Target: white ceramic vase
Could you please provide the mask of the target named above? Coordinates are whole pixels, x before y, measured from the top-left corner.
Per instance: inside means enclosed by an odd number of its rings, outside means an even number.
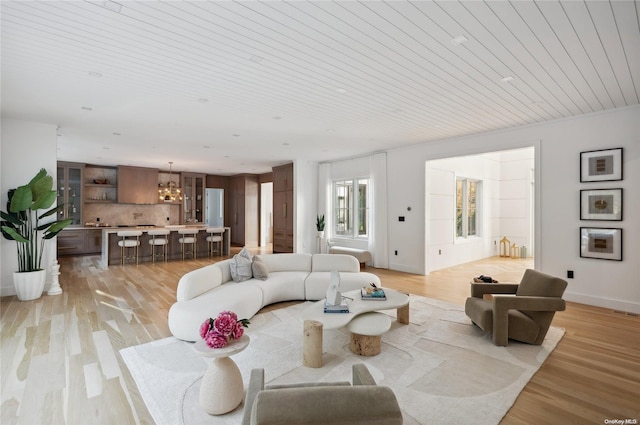
[[[46,274],[46,270],[37,270],[39,271],[27,272],[14,272],[13,279],[17,296],[20,301],[28,301],[40,298],[44,290]]]
[[[317,231],[317,237],[319,238],[323,238],[324,236],[324,230],[320,231]]]

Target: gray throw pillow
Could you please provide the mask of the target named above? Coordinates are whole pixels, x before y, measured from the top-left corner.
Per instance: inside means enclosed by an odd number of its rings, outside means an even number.
[[[233,257],[233,261],[230,263],[230,271],[232,279],[236,282],[240,282],[248,280],[252,278],[252,257],[246,247]]]
[[[253,277],[260,280],[268,280],[268,269],[266,265],[258,256],[253,256],[252,269]]]

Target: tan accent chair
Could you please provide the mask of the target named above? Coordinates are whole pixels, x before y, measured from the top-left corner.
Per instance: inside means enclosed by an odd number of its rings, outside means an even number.
[[[303,425],[317,424],[348,425],[401,425],[403,421],[401,411],[393,391],[388,386],[378,386],[364,364],[354,364],[352,368],[353,378],[353,385],[348,382],[324,382],[284,385],[264,386],[264,369],[252,369],[245,403],[242,425],[284,425],[288,424]]]
[[[494,343],[499,346],[508,346],[508,338],[531,344],[540,345],[544,340],[556,311],[565,311],[565,301],[561,298],[567,285],[565,280],[530,269],[526,269],[520,284],[471,283],[471,297],[467,298],[465,305],[465,312],[472,322],[486,332],[492,333]],[[494,294],[492,300],[484,299],[485,294]]]

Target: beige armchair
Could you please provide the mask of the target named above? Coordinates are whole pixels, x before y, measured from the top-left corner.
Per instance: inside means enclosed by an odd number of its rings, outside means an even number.
[[[394,393],[389,387],[376,385],[375,381],[364,364],[355,364],[352,369],[353,377],[353,385],[347,381],[323,383],[322,382],[287,385],[278,385],[264,386],[264,369],[252,369],[244,407],[242,425],[282,425],[289,424],[304,425],[317,424],[346,425],[363,424],[372,425],[401,425],[403,421],[401,411]]]
[[[567,285],[565,280],[533,270],[527,268],[520,284],[505,284],[471,283],[471,297],[467,298],[465,305],[465,312],[472,322],[486,332],[492,333],[494,343],[499,346],[507,346],[509,338],[523,342],[538,345],[542,344],[556,311],[564,311],[566,302],[561,298]],[[493,294],[493,300],[484,299],[484,294]]]

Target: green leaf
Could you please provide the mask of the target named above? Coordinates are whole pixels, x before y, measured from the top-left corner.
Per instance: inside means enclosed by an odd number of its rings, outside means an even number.
[[[14,229],[8,226],[2,226],[2,230],[17,242],[28,243],[29,241],[28,239],[23,236]]]
[[[15,191],[12,198],[9,211],[15,213],[26,211],[30,208],[33,200],[31,188],[28,186],[19,186]]]
[[[64,206],[64,204],[62,204],[49,210],[38,217],[40,219],[50,216],[59,212],[63,210]]]
[[[30,186],[34,184],[43,177],[47,175],[47,171],[43,168],[41,168],[38,173],[34,176],[28,184]]]
[[[63,219],[65,220],[61,220],[51,223],[51,227],[49,229],[50,232],[58,232],[66,227],[71,224],[73,220],[71,219]]]
[[[24,224],[22,220],[20,220],[17,216],[13,215],[0,211],[0,217],[5,220],[15,225],[20,226]]]
[[[56,191],[50,190],[51,191],[39,193],[35,198],[34,196],[34,201],[31,207],[32,210],[37,210],[41,209],[48,208],[56,201],[57,195]]]

